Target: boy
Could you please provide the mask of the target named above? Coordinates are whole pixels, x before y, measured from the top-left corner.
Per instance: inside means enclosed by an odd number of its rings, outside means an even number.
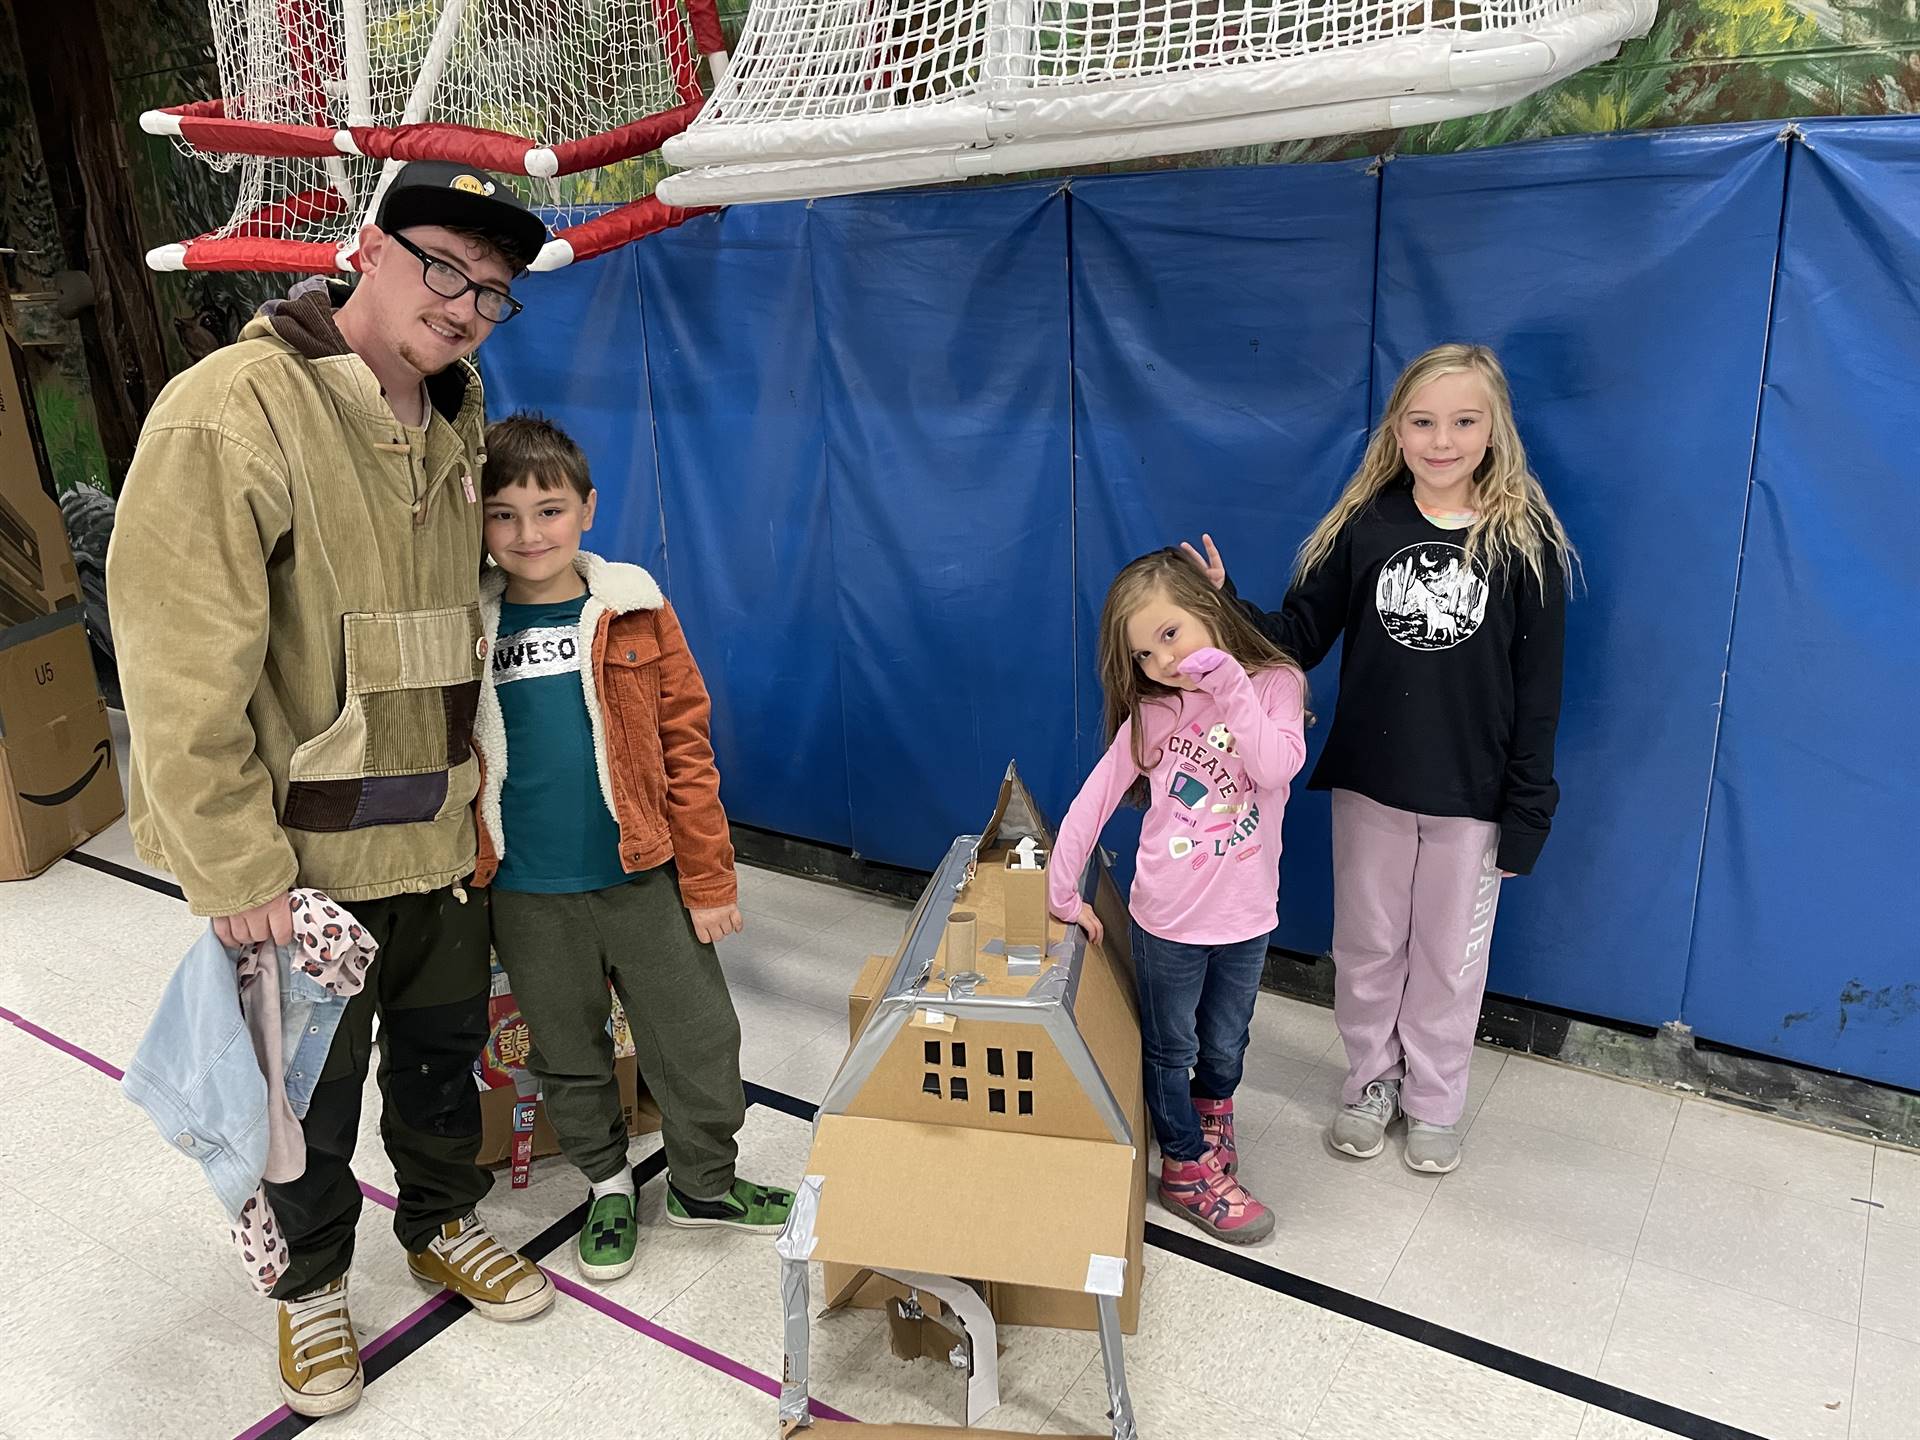
[[[634,1188],[607,1030],[610,981],[629,1018],[641,1072],[663,1112],[670,1223],[776,1233],[786,1219],[792,1192],[740,1181],[733,1170],[745,1103],[738,1065],[740,1030],[712,942],[742,930],[730,839],[708,733],[709,697],[671,607],[646,571],[580,551],[597,503],[584,454],[559,428],[537,415],[516,415],[487,428],[483,496],[485,548],[494,563],[480,585],[489,662],[475,727],[481,765],[478,885],[492,884],[494,944],[531,1034],[530,1062],[563,1151],[591,1182],[589,1215],[579,1238],[579,1270],[590,1281],[617,1279],[635,1265]]]

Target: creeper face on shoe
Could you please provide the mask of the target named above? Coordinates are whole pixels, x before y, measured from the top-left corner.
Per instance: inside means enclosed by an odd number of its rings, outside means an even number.
[[[759,1185],[737,1178],[727,1194],[713,1201],[692,1200],[669,1181],[667,1216],[669,1223],[684,1227],[722,1227],[763,1234],[776,1234],[784,1227],[794,1200],[793,1192],[779,1187]]]
[[[636,1258],[637,1234],[634,1197],[619,1192],[591,1199],[588,1217],[580,1233],[578,1244],[580,1274],[590,1280],[608,1280],[618,1278],[632,1270]]]

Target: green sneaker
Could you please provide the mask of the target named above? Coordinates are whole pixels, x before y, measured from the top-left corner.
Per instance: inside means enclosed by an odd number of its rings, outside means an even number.
[[[594,1281],[608,1281],[624,1276],[632,1270],[636,1261],[635,1197],[615,1192],[593,1201],[578,1239],[578,1268],[583,1278]]]
[[[736,1179],[729,1192],[717,1200],[703,1201],[690,1198],[669,1182],[666,1212],[669,1223],[683,1227],[722,1227],[763,1234],[777,1233],[785,1224],[794,1200],[793,1191]]]

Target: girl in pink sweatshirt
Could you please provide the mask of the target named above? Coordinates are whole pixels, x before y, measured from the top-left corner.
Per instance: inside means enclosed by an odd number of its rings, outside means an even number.
[[[1159,1195],[1167,1207],[1227,1242],[1252,1243],[1272,1232],[1274,1216],[1237,1181],[1232,1098],[1239,1081],[1270,934],[1275,929],[1282,817],[1291,781],[1304,762],[1305,684],[1301,670],[1176,551],[1164,549],[1131,562],[1110,587],[1100,625],[1099,656],[1109,748],[1076,797],[1061,827],[1049,866],[1052,913],[1100,940],[1101,924],[1075,888],[1103,828],[1123,798],[1146,807],[1129,907],[1143,1036],[1146,1095],[1162,1157]]]

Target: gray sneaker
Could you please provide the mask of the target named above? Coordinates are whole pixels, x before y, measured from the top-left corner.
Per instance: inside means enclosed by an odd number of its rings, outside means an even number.
[[[1385,1130],[1399,1112],[1399,1082],[1394,1080],[1377,1080],[1368,1084],[1359,1103],[1345,1107],[1337,1114],[1325,1133],[1326,1143],[1335,1151],[1355,1158],[1368,1159],[1378,1156],[1385,1147]]]
[[[1457,1169],[1461,1159],[1461,1140],[1457,1125],[1434,1125],[1409,1117],[1403,1161],[1410,1170],[1425,1174],[1445,1174]]]

